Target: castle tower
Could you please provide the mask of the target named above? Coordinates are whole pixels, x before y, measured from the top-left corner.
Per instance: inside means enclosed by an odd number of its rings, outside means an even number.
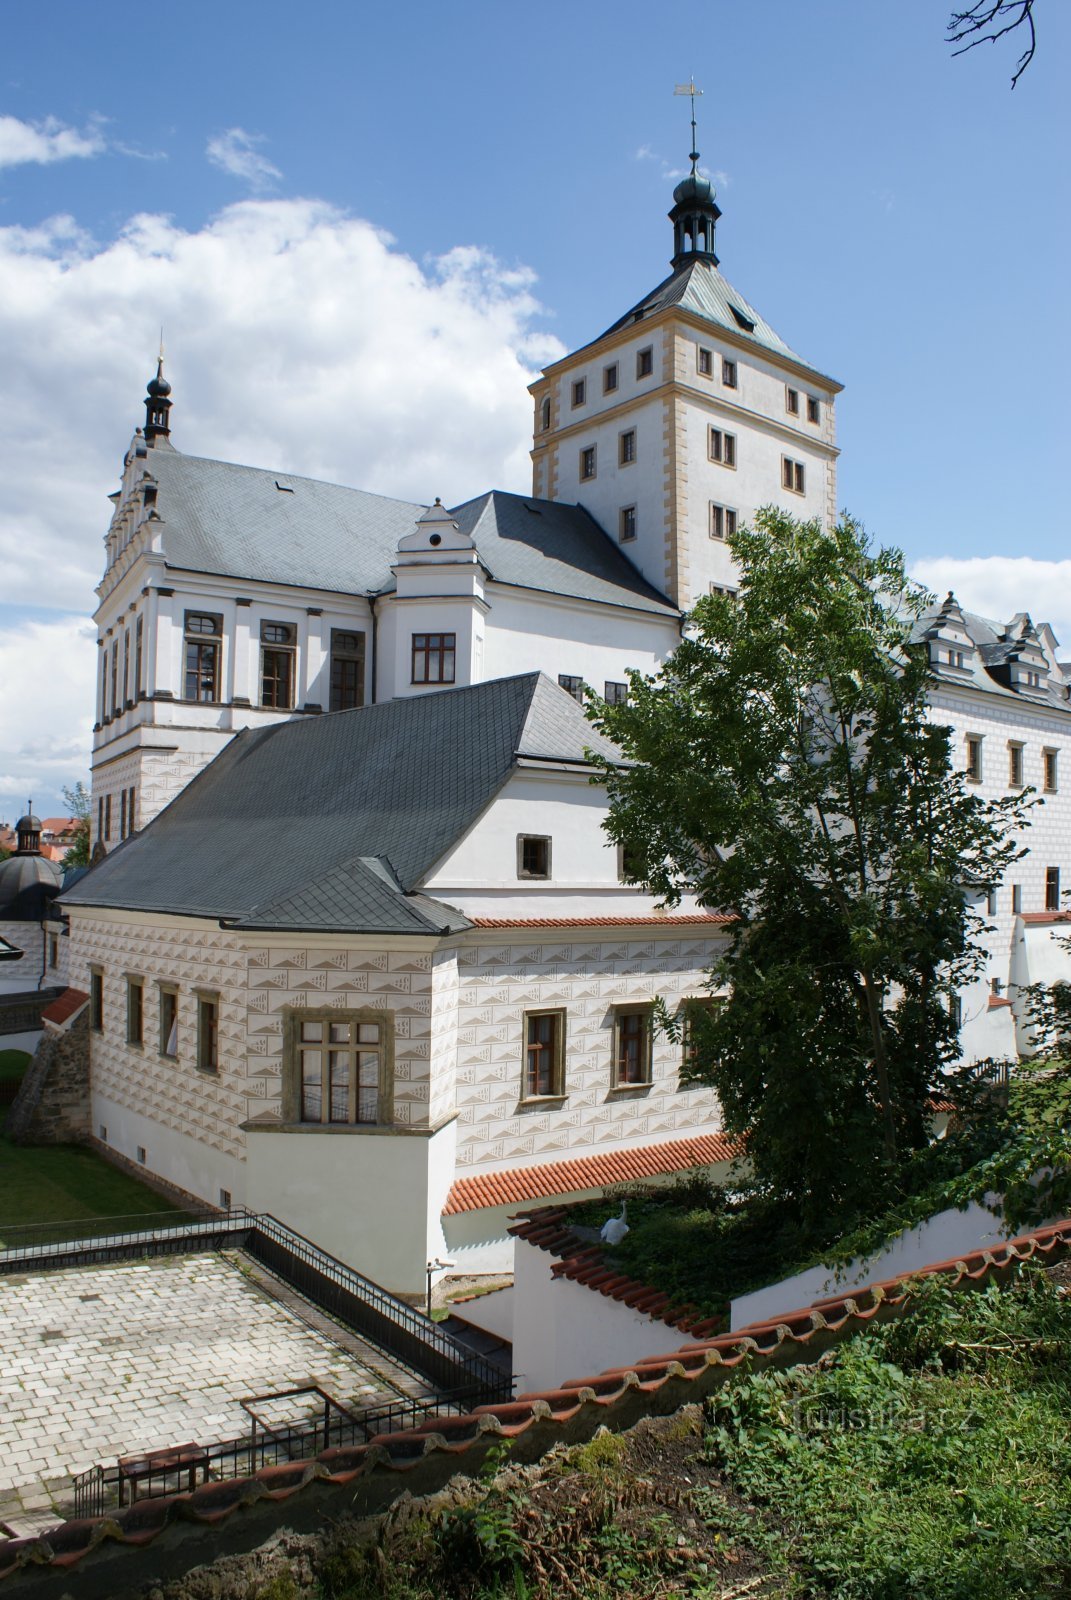
[[[736,580],[725,537],[763,505],[777,503],[797,517],[836,518],[835,397],[843,386],[795,353],[720,271],[714,231],[720,215],[713,186],[698,169],[699,153],[692,149],[692,170],[673,192],[671,274],[597,338],[544,370],[531,389],[534,399],[533,494],[583,505],[619,543],[645,577],[684,609],[711,589],[733,589]]]

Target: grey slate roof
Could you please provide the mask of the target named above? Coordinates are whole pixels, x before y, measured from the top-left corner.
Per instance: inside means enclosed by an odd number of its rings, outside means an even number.
[[[202,773],[142,832],[124,842],[64,894],[62,905],[115,907],[220,918],[246,927],[366,932],[429,933],[468,925],[460,913],[418,892],[422,877],[467,830],[506,781],[520,754],[582,762],[586,746],[616,757],[616,749],[598,735],[572,697],[539,672],[528,674],[240,732]]]
[[[354,594],[379,593],[394,587],[390,569],[401,537],[410,533],[427,507],[299,476],[185,455],[166,442],[153,445],[144,466],[158,482],[156,510],[163,523],[163,551],[168,567]],[[676,616],[676,608],[644,580],[616,544],[583,508],[493,491],[467,503],[455,514],[465,531],[472,533],[486,569],[499,582]]]
[[[708,260],[698,259],[688,262],[673,273],[606,330],[603,338],[669,306],[678,306],[737,336],[749,339],[777,356],[784,356],[814,371],[819,370],[790,348],[770,325]],[[755,326],[750,331],[734,316],[734,306]]]
[[[966,681],[973,687],[995,695],[1049,705],[1066,713],[1069,709],[1067,684],[1071,676],[1071,667],[1059,666],[1064,678],[1045,677],[1041,688],[1027,693],[993,676],[993,668],[998,670],[1022,653],[1023,641],[1014,623],[1004,624],[960,608],[953,595],[931,606],[918,620],[913,630],[913,637],[918,640],[928,640],[939,635],[941,620],[950,604],[974,647],[974,651],[967,651],[963,672],[953,671],[942,660],[933,663],[938,679],[959,684]]]

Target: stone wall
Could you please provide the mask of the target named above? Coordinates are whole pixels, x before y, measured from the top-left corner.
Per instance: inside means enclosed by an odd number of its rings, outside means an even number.
[[[7,1119],[5,1132],[15,1143],[36,1144],[84,1142],[90,1134],[90,1085],[89,1010],[87,1005],[64,1033],[45,1030]]]

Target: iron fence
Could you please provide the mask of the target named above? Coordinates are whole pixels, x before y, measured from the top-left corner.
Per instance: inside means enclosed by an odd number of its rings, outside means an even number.
[[[94,1466],[74,1479],[74,1515],[79,1518],[101,1516],[122,1506],[129,1486],[129,1497],[156,1497],[180,1492],[197,1474],[205,1481],[219,1481],[249,1476],[267,1465],[311,1459],[326,1449],[364,1444],[376,1436],[410,1428],[436,1415],[457,1414],[480,1402],[479,1390],[467,1389],[449,1394],[399,1399],[350,1413],[328,1397],[323,1412],[314,1419],[277,1425],[266,1430],[263,1421],[248,1434],[201,1448],[181,1462],[166,1461],[153,1468],[151,1452],[145,1459],[145,1468],[134,1473],[121,1463]]]

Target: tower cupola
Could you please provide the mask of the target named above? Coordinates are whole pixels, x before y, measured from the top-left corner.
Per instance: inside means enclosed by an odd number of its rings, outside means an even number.
[[[16,853],[21,856],[26,855],[41,855],[40,846],[42,825],[40,821],[33,813],[31,800],[28,804],[27,814],[20,818],[16,824],[15,829],[17,840]]]
[[[699,154],[696,145],[695,96],[702,93],[692,82],[677,87],[674,93],[690,95],[692,109],[691,126],[692,132],[691,171],[674,189],[674,205],[669,214],[674,230],[674,252],[671,264],[676,272],[693,259],[706,260],[716,267],[719,261],[715,253],[715,225],[721,213],[716,203],[714,185],[698,171]]]
[[[144,438],[150,446],[156,439],[169,437],[169,414],[172,403],[170,398],[171,386],[163,374],[163,355],[161,352],[155,377],[148,383],[145,403],[146,417],[144,428]]]

